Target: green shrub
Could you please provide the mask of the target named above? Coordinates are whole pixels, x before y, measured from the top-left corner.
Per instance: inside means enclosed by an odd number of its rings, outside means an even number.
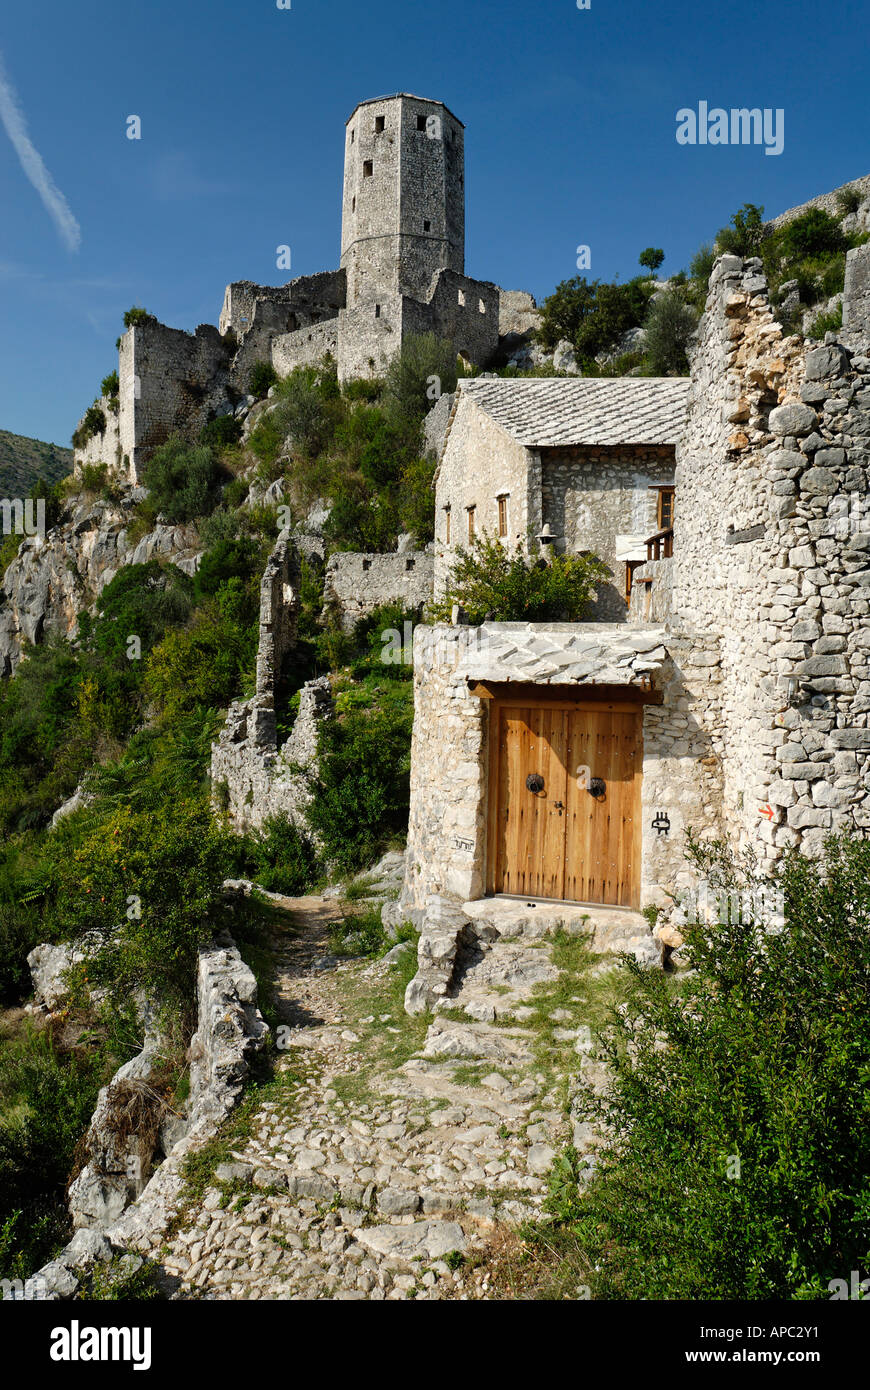
[[[142,306],[133,306],[123,314],[123,320],[124,326],[127,330],[128,328],[157,322],[156,317],[148,312]]]
[[[0,1045],[0,1277],[26,1279],[68,1236],[69,1218],[65,1208],[64,1189],[77,1145],[88,1124],[104,1074],[103,1059],[82,1049],[66,1055],[56,1047],[50,1030],[46,1029]]]
[[[807,337],[823,342],[826,332],[835,332],[842,327],[842,304],[830,311],[817,314],[810,324],[807,330]]]
[[[317,852],[309,836],[300,831],[287,816],[274,816],[267,819],[260,830],[250,833],[248,844],[252,878],[263,888],[293,896],[302,894],[313,887],[321,875]]]
[[[91,438],[97,434],[104,435],[107,425],[105,414],[98,404],[94,403],[87,409],[81,423],[74,432],[72,438],[73,448],[78,449],[83,448]]]
[[[681,981],[630,963],[629,1003],[614,1015],[603,1042],[612,1082],[605,1098],[587,1095],[583,1114],[602,1126],[607,1142],[580,1202],[561,1206],[587,1262],[594,1297],[631,1299],[801,1299],[830,1297],[828,1283],[870,1263],[870,1130],[867,1106],[870,1045],[870,841],[844,837],[830,841],[824,864],[793,853],[779,871],[787,924],[780,931],[764,929],[754,913],[720,912],[733,920],[683,928],[694,972]],[[757,881],[721,847],[692,848],[695,866],[717,890],[738,895],[752,892]]]
[[[662,291],[652,303],[645,324],[644,354],[649,372],[653,376],[687,375],[689,370],[687,351],[689,341],[697,326],[698,316],[696,309],[687,303],[684,294],[677,288]]]
[[[270,361],[258,361],[252,367],[249,376],[249,393],[258,399],[265,397],[272,386],[278,382],[278,374]]]
[[[731,226],[720,230],[716,238],[716,246],[717,254],[730,254],[745,258],[761,255],[764,242],[763,206],[746,203],[731,217]]]
[[[837,220],[821,209],[813,208],[783,225],[777,232],[778,248],[782,257],[790,262],[829,255],[846,251],[847,241]]]
[[[421,421],[434,404],[438,394],[450,393],[456,389],[457,375],[456,356],[452,344],[430,333],[422,335],[410,335],[403,342],[400,350],[389,364],[385,378],[384,405],[395,421],[406,428],[414,422]]]
[[[171,522],[180,523],[208,515],[218,504],[226,475],[208,445],[191,445],[178,438],[173,438],[156,450],[146,464],[143,473],[143,481],[149,492],[149,500],[155,508]]]
[[[194,582],[176,566],[152,561],[122,568],[102,591],[97,601],[95,617],[83,612],[80,619],[80,639],[84,645],[124,669],[136,665],[128,658],[128,638],[136,635],[140,640],[143,657],[162,638],[170,627],[185,622],[191,611]]]
[[[230,414],[226,414],[209,421],[200,431],[199,442],[219,451],[225,447],[238,443],[242,435],[242,422]]]
[[[330,951],[338,957],[355,957],[364,956],[374,958],[382,956],[393,943],[387,936],[382,923],[380,905],[374,905],[366,911],[345,916],[330,925],[329,939]]]
[[[198,600],[216,595],[223,584],[234,577],[247,583],[256,578],[259,589],[259,578],[263,568],[261,548],[255,541],[236,537],[235,539],[222,539],[211,545],[202,556],[194,582],[195,593]]]
[[[609,284],[596,280],[589,283],[585,277],[575,277],[559,284],[553,294],[545,299],[541,309],[540,341],[545,348],[552,350],[561,339],[568,339],[582,359],[592,362],[596,356],[613,348],[625,331],[642,325],[653,288],[650,277],[638,277],[623,284]]]
[[[222,882],[236,855],[232,839],[213,819],[206,796],[186,796],[167,798],[152,809],[135,810],[125,805],[113,810],[83,836],[62,822],[46,845],[52,869],[51,911],[66,937],[93,931],[100,942],[96,953],[74,971],[83,983],[107,987],[118,1001],[145,982],[156,999],[189,1010],[196,949],[218,928],[222,917]]]
[[[215,606],[200,611],[188,629],[170,631],[150,654],[144,674],[145,689],[165,717],[172,722],[180,715],[190,713],[198,706],[226,707],[231,699],[239,694],[245,683],[252,680],[256,657],[257,627],[253,622],[248,631],[241,630],[232,619]]]
[[[837,203],[842,217],[856,212],[860,206],[862,201],[862,194],[860,189],[855,186],[850,186],[840,191],[837,195]]]
[[[305,816],[320,840],[324,859],[341,872],[352,873],[371,863],[391,838],[405,833],[409,803],[410,742],[413,706],[411,683],[406,681],[397,686],[401,693],[393,700],[386,699],[386,687],[392,683],[386,672],[379,688],[356,691],[361,704],[340,709],[334,718],[323,723],[318,734],[319,766],[313,788],[314,796]]]
[[[82,490],[87,493],[98,493],[106,486],[108,471],[108,466],[104,463],[98,464],[86,464],[82,466],[80,476]]]
[[[595,596],[596,586],[610,577],[610,571],[597,557],[585,555],[553,555],[550,563],[528,557],[519,544],[512,550],[495,537],[485,533],[476,535],[469,548],[459,548],[448,577],[446,598],[431,610],[436,621],[449,621],[453,604],[459,604],[471,625],[489,620],[542,622],[579,619]]]

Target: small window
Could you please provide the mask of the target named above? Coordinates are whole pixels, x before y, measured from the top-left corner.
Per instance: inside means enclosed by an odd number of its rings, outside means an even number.
[[[423,226],[424,232],[431,232],[431,223],[429,220],[425,220]]]
[[[407,559],[406,562],[406,572],[414,571],[415,566],[415,559]]]
[[[385,117],[381,115],[375,118],[375,133],[383,133],[385,129]]]
[[[467,508],[468,530],[468,537],[469,541],[473,541],[476,531],[476,506],[471,506]]]
[[[355,214],[356,208],[356,199],[357,198],[353,197],[352,202],[352,212],[354,212]]]
[[[365,558],[363,561],[362,567],[364,571],[370,570],[371,566],[371,560]]]
[[[463,290],[458,290],[458,302],[460,306],[464,306],[466,302],[465,293]]]
[[[674,523],[675,497],[675,487],[663,487],[658,489],[657,516],[657,529],[662,530],[672,527]]]
[[[381,305],[376,303],[375,308],[375,317],[380,319],[381,313]]]
[[[479,313],[486,315],[486,306],[484,301],[481,298],[479,301]]]
[[[503,495],[498,497],[498,535],[501,537],[506,537],[508,533],[508,495]]]
[[[451,509],[448,505],[445,509],[445,542],[448,546],[451,542]]]
[[[355,129],[352,129],[350,133],[350,143],[353,144],[355,143]]]
[[[369,178],[373,176],[373,161],[365,161],[363,165],[363,178]]]
[[[421,114],[417,116],[417,130],[424,133],[427,129],[427,120],[426,116]]]

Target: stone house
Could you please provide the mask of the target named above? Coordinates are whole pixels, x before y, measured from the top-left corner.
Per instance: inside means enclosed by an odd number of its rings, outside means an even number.
[[[446,995],[463,922],[497,931],[506,910],[514,930],[591,914],[593,923],[615,913],[644,930],[638,908],[663,906],[693,884],[686,858],[688,835],[723,838],[768,871],[790,847],[818,857],[830,831],[870,831],[870,317],[865,289],[870,246],[849,253],[844,331],[820,344],[784,334],[772,311],[760,260],[721,256],[714,268],[686,382],[469,382],[459,392],[438,480],[440,551],[447,552],[444,513],[475,508],[492,528],[501,494],[510,495],[510,535],[549,523],[568,547],[615,550],[615,536],[648,531],[654,512],[614,509],[608,487],[590,488],[588,460],[575,485],[561,450],[676,446],[675,462],[642,456],[643,489],[674,483],[672,555],[651,544],[652,560],[636,569],[627,622],[541,625],[497,624],[419,628],[415,637],[415,711],[406,878],[396,914],[422,922],[421,971],[408,996],[415,1009]],[[655,390],[667,428],[580,443],[576,436],[580,391],[617,392]],[[564,498],[574,487],[591,512],[580,528]],[[548,434],[532,407],[546,392],[554,422]],[[548,456],[559,459],[559,487],[543,485]],[[621,467],[624,480],[633,475],[633,459]],[[561,438],[558,418],[574,422]]]
[[[599,589],[595,615],[600,621],[617,622],[626,620],[633,568],[647,559],[646,538],[672,524],[675,501],[675,450],[685,420],[689,380],[636,378],[505,379],[481,377],[461,381],[455,397],[436,474],[436,592],[440,595],[457,549],[467,545],[473,534],[486,532],[525,546],[545,534],[544,544],[561,553],[595,552],[611,569],[613,580]]]

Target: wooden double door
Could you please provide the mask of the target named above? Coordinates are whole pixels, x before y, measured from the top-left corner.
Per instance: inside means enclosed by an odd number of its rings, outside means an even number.
[[[641,839],[642,706],[606,701],[533,703],[511,698],[494,698],[491,705],[491,750],[489,800],[488,892],[639,908]]]

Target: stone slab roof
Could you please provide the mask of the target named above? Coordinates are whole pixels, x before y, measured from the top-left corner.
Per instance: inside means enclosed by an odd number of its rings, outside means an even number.
[[[530,448],[584,445],[653,444],[676,445],[685,421],[690,383],[689,378],[481,378],[460,381],[451,422],[464,399],[471,399],[520,444]]]
[[[654,679],[654,675],[668,660],[665,629],[657,626],[595,623],[489,623],[476,627],[436,627],[424,631],[438,647],[438,656],[467,680],[502,682],[530,682],[552,685],[600,684],[631,685]],[[445,649],[455,644],[452,653]]]

